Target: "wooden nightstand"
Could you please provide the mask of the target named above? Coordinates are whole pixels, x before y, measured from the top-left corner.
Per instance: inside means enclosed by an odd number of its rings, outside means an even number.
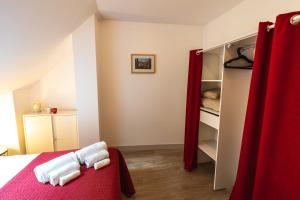
[[[8,148],[3,146],[0,146],[0,156],[2,156],[6,155],[7,157],[8,153]]]

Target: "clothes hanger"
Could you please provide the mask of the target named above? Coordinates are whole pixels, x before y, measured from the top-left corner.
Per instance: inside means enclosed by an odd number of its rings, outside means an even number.
[[[225,62],[224,65],[225,68],[240,69],[252,69],[253,61],[254,60],[251,60],[241,53],[241,52],[243,49],[243,47],[239,47],[238,49],[237,47],[237,51],[238,57],[231,59]],[[233,65],[233,61],[234,62],[239,60],[243,60],[246,61],[246,64],[240,65]]]

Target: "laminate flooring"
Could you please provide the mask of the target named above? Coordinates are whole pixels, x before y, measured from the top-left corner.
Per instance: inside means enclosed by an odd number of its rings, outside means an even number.
[[[225,190],[215,191],[213,189],[213,181],[214,165],[211,163],[203,164],[199,164],[197,169],[191,172],[187,172],[183,169],[182,154],[182,149],[173,149],[171,150],[161,150],[139,151],[134,151],[122,152],[124,156],[131,174],[136,190],[136,194],[132,197],[127,199],[138,200],[224,200],[229,198],[229,192]],[[124,200],[128,198],[123,197]]]

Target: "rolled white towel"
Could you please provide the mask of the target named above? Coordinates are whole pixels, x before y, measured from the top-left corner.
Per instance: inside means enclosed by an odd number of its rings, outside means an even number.
[[[69,162],[71,163],[67,163],[59,168],[54,170],[49,173],[50,179],[50,184],[54,186],[56,186],[59,182],[60,177],[64,176],[76,170],[79,170],[80,168],[80,166],[78,162]]]
[[[103,141],[101,141],[83,148],[75,152],[76,155],[80,163],[83,164],[85,162],[85,158],[90,155],[94,153],[96,153],[102,150],[107,150],[107,144]]]
[[[109,154],[107,150],[102,150],[98,152],[90,155],[85,158],[85,163],[87,167],[88,168],[92,167],[94,164],[95,163],[104,159],[108,158],[109,156]]]
[[[68,174],[61,177],[60,177],[59,181],[59,185],[62,186],[74,179],[78,177],[81,174],[79,170],[76,170]]]
[[[72,162],[78,162],[77,158],[74,152],[69,152],[71,153],[66,154],[51,160],[47,162],[42,164],[35,167],[34,170],[35,175],[39,182],[44,183],[50,182],[49,181],[50,178],[49,173],[52,171],[59,168],[67,163]]]
[[[103,160],[102,160],[95,163],[94,165],[94,169],[97,170],[110,164],[110,159],[108,158]]]

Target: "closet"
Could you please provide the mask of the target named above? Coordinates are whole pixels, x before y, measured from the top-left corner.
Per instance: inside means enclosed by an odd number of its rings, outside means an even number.
[[[200,110],[199,135],[199,163],[213,161],[215,165],[214,182],[214,190],[233,187],[237,171],[241,142],[250,84],[252,69],[243,68],[243,63],[240,63],[241,68],[224,68],[224,63],[237,56],[237,49],[242,47],[242,54],[253,60],[256,38],[256,36],[252,36],[235,41],[213,48],[203,51],[203,64],[201,89],[202,93],[202,104]],[[204,98],[204,94],[211,90],[215,91],[219,91],[220,95],[212,100]],[[210,105],[204,101],[206,101],[214,103]]]
[[[25,135],[26,151],[27,154],[32,154],[37,153],[57,151],[79,148],[78,134],[77,127],[77,117],[76,112],[72,111],[61,111],[56,114],[40,113],[34,114],[27,114],[23,116],[24,131]]]

